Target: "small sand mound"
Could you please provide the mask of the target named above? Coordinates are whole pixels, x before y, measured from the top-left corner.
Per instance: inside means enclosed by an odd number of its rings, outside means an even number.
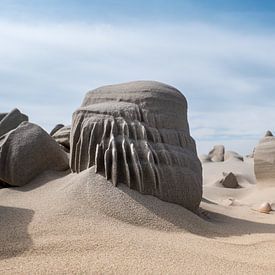
[[[133,190],[122,184],[117,187],[115,187],[102,176],[94,172],[94,167],[77,174],[68,175],[62,184],[60,180],[56,190],[49,186],[46,192],[50,192],[49,197],[53,196],[58,198],[54,203],[59,203],[55,207],[51,206],[53,212],[61,210],[71,215],[81,217],[94,216],[95,214],[102,215],[124,222],[135,225],[162,230],[171,230],[202,231],[203,227],[207,231],[203,225],[205,222],[195,214],[178,205],[164,202],[150,195],[143,195]],[[32,182],[34,187],[37,183]]]

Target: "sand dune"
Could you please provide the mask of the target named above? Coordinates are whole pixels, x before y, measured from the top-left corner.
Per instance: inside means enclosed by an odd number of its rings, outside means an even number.
[[[267,215],[251,210],[252,201],[268,199],[268,190],[262,190],[260,198],[256,194],[256,186],[251,174],[253,162],[246,160],[242,167],[234,162],[215,163],[204,164],[205,182],[205,196],[201,205],[202,218],[178,205],[168,203],[151,196],[144,196],[122,184],[117,188],[100,176],[94,173],[94,167],[77,174],[70,174],[66,172],[46,172],[27,185],[19,188],[0,189],[0,230],[1,246],[0,251],[1,259],[0,272],[5,274],[24,273],[67,273],[147,273],[214,273],[241,274],[246,273],[271,274],[275,272],[275,224],[274,213]],[[233,168],[244,188],[238,189],[228,189],[210,183],[219,176],[219,171],[227,170]],[[230,205],[224,202],[234,199],[239,203]],[[208,175],[216,170],[215,177]]]

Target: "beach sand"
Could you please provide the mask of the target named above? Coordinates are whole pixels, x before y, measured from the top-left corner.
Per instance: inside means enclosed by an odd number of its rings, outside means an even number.
[[[268,214],[259,213],[256,208],[263,202],[275,203],[275,186],[257,185],[253,170],[253,159],[247,159],[243,162],[234,159],[218,163],[211,162],[203,164],[204,176],[204,194],[201,206],[201,217],[177,205],[164,202],[154,197],[142,195],[121,184],[117,189],[100,175],[95,174],[93,167],[78,174],[72,174],[68,172],[45,172],[24,187],[0,189],[0,274],[78,273],[111,273],[134,274],[146,273],[165,274],[275,274],[275,210]],[[225,188],[218,182],[224,172],[232,172],[236,174],[241,188],[233,189]]]

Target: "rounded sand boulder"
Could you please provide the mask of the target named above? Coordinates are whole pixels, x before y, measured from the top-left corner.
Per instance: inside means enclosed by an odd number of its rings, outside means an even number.
[[[23,122],[16,128],[0,138],[0,180],[10,186],[23,186],[45,170],[55,170],[59,171],[68,169],[68,158],[66,154],[49,134],[37,125],[27,122]]]

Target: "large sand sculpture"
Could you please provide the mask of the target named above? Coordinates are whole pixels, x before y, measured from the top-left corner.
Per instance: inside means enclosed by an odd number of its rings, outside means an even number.
[[[175,88],[158,82],[148,81],[139,81],[101,87],[87,93],[81,106],[73,115],[71,135],[71,156],[70,161],[71,169],[76,173],[95,165],[96,172],[102,174],[116,186],[119,183],[124,183],[130,188],[138,191],[143,194],[153,195],[165,201],[179,204],[193,211],[197,209],[202,197],[202,173],[200,161],[197,156],[195,143],[189,132],[189,127],[187,119],[187,102],[184,96]]]

